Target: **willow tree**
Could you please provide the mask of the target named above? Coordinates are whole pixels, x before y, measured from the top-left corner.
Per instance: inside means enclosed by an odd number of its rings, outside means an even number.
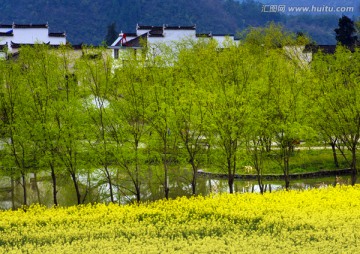
[[[151,66],[146,67],[148,68],[147,82],[149,86],[149,98],[151,101],[148,111],[148,123],[150,124],[152,131],[152,135],[150,138],[152,149],[157,152],[159,158],[162,163],[163,169],[162,184],[164,192],[164,197],[168,200],[170,191],[169,182],[169,173],[171,164],[175,163],[176,154],[178,149],[177,140],[177,136],[175,132],[173,112],[173,104],[177,102],[174,100],[175,78],[176,74],[171,66],[171,56],[175,56],[168,45],[157,45],[157,49],[163,53],[155,57],[150,60]]]
[[[211,115],[208,122],[211,129],[212,135],[211,142],[216,149],[217,159],[222,170],[225,170],[228,176],[229,193],[234,193],[233,185],[236,173],[239,167],[239,161],[244,150],[246,132],[247,130],[247,121],[249,114],[249,103],[248,91],[250,78],[253,71],[252,67],[247,64],[246,60],[243,56],[242,48],[236,45],[229,44],[225,50],[219,50],[215,45],[208,61],[202,68],[211,68],[209,72],[208,94],[208,98],[207,106]]]
[[[32,128],[33,120],[29,111],[29,103],[30,99],[24,85],[23,72],[26,72],[27,66],[21,66],[16,62],[10,61],[2,64],[2,75],[1,90],[2,94],[1,99],[1,103],[3,110],[4,127],[5,143],[5,158],[3,164],[6,168],[11,168],[11,176],[15,178],[20,177],[23,193],[23,204],[28,206],[27,174],[30,173],[30,170],[36,168],[37,147],[33,138],[34,133]]]
[[[195,84],[190,85],[188,84],[181,89],[179,89],[181,96],[177,99],[177,103],[174,106],[174,108],[175,134],[179,136],[178,142],[180,151],[184,151],[178,156],[184,158],[185,165],[190,165],[191,169],[191,190],[193,195],[196,195],[197,177],[198,171],[201,166],[206,166],[204,163],[206,162],[205,158],[208,147],[207,135],[208,133],[206,124],[206,119],[208,113],[204,101],[200,98],[204,96],[203,92],[195,89]]]
[[[53,204],[58,205],[57,190],[57,172],[56,168],[59,168],[61,163],[58,158],[58,144],[61,134],[56,122],[56,118],[59,113],[57,105],[62,100],[59,89],[65,82],[66,78],[59,67],[61,64],[57,52],[51,49],[46,45],[36,45],[31,48],[22,48],[20,58],[17,63],[27,67],[23,70],[24,86],[29,97],[27,109],[31,119],[32,138],[38,147],[40,152],[37,159],[40,168],[49,168],[51,175],[53,191]],[[36,175],[35,171],[35,184],[37,188]],[[38,196],[41,196],[37,187]]]
[[[111,104],[110,106],[113,113],[113,121],[111,127],[113,141],[116,143],[116,152],[115,157],[117,163],[130,179],[133,186],[129,191],[136,196],[136,201],[140,203],[142,196],[142,186],[145,180],[145,174],[147,155],[149,136],[151,126],[149,122],[148,111],[150,102],[149,83],[148,84],[149,71],[141,60],[130,57],[125,65],[120,69],[115,72],[114,83],[112,90]],[[125,188],[125,186],[118,186],[121,188]]]
[[[172,106],[174,129],[173,133],[178,136],[177,140],[179,149],[178,157],[180,161],[181,165],[189,165],[191,169],[191,177],[190,181],[192,194],[196,195],[197,177],[199,168],[206,166],[206,158],[209,152],[209,137],[208,118],[210,113],[207,107],[207,87],[209,76],[207,72],[212,69],[210,67],[207,71],[206,67],[208,57],[214,53],[216,54],[216,49],[210,45],[206,40],[200,40],[196,42],[192,41],[182,41],[177,43],[175,48],[178,50],[178,57],[173,67],[175,72],[174,77],[174,82],[175,86],[173,90],[173,96],[174,102]],[[188,181],[190,180],[184,175],[185,180]]]
[[[356,183],[358,171],[357,166],[357,150],[359,145],[360,131],[360,106],[358,97],[360,93],[359,79],[360,71],[359,65],[360,53],[357,49],[354,53],[343,47],[338,46],[334,55],[318,53],[314,58],[313,65],[312,63],[314,76],[311,88],[312,92],[312,99],[317,103],[312,106],[317,119],[316,126],[320,128],[332,137],[337,138],[339,142],[336,143],[337,147],[347,162],[351,170],[351,182],[353,185]],[[338,144],[342,144],[347,149],[344,149]]]
[[[86,123],[85,121],[86,117],[84,110],[84,89],[79,82],[74,72],[74,60],[71,54],[73,51],[63,48],[59,51],[60,65],[58,66],[63,78],[59,88],[59,100],[55,108],[56,112],[55,116],[56,128],[60,134],[57,145],[57,154],[59,159],[72,180],[75,190],[77,203],[80,204],[84,202],[88,192],[88,188],[86,188],[83,194],[79,177],[81,173],[84,173],[84,166],[86,150],[84,145],[86,128],[84,128]]]
[[[253,152],[255,167],[259,175],[260,168],[257,168],[260,161],[258,156],[269,156],[271,142],[276,143],[276,149],[272,149],[271,153],[278,162],[282,169],[285,181],[285,188],[288,189],[290,185],[290,160],[293,154],[294,146],[300,139],[304,138],[305,133],[309,130],[304,123],[304,112],[303,107],[304,103],[303,90],[309,68],[304,64],[304,60],[295,53],[301,54],[301,49],[307,41],[307,39],[284,31],[282,27],[271,23],[268,27],[253,29],[246,37],[245,44],[258,59],[256,68],[259,73],[253,84],[253,96],[252,104],[254,109],[252,110],[254,127],[251,131],[253,134],[251,151]],[[264,149],[268,153],[263,153]],[[260,150],[257,154],[258,147]],[[254,133],[256,129],[258,133]]]
[[[87,124],[83,126],[86,130],[85,136],[88,144],[87,149],[90,154],[92,159],[89,165],[96,168],[99,167],[105,177],[109,192],[110,201],[115,202],[113,180],[115,173],[113,169],[114,160],[113,149],[111,145],[110,127],[113,117],[112,112],[109,108],[109,100],[112,90],[112,59],[110,55],[106,53],[106,50],[102,48],[98,49],[91,48],[83,49],[85,53],[83,57],[77,61],[76,70],[76,74],[84,90],[86,90],[85,95],[86,96],[84,104],[87,114]],[[94,57],[86,57],[90,55]]]

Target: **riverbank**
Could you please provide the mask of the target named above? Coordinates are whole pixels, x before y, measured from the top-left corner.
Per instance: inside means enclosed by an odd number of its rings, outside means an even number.
[[[334,176],[347,175],[351,174],[351,169],[341,169],[337,170],[333,170],[321,171],[314,172],[300,173],[290,174],[289,177],[291,179],[314,178],[321,177]],[[217,178],[227,178],[229,174],[215,173],[207,172],[198,170],[200,171],[197,172],[198,176],[204,177]],[[249,180],[255,180],[257,179],[257,175],[255,174],[236,174],[234,179]],[[284,175],[276,174],[266,174],[261,176],[265,180],[279,180],[284,179]]]

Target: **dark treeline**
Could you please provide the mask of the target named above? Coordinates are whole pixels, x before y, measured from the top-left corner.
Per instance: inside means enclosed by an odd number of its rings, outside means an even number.
[[[283,31],[281,27],[272,25],[265,28],[253,29],[240,45],[228,41],[225,49],[220,50],[214,41],[183,42],[161,50],[166,53],[153,57],[144,53],[135,58],[135,54],[124,55],[124,61],[115,63],[106,48],[93,48],[83,49],[82,56],[77,57],[71,48],[50,49],[45,45],[22,48],[18,60],[0,61],[0,104],[1,114],[0,129],[2,146],[0,151],[1,175],[22,187],[23,204],[28,204],[27,193],[29,173],[33,174],[39,203],[41,190],[37,186],[37,175],[47,175],[52,183],[53,203],[58,205],[57,188],[59,175],[72,181],[77,203],[92,202],[89,196],[90,190],[96,187],[91,179],[96,176],[97,181],[107,185],[108,200],[116,203],[120,188],[125,187],[141,202],[144,191],[144,183],[151,178],[155,187],[161,189],[163,197],[168,198],[171,191],[171,171],[186,169],[186,181],[191,185],[192,193],[196,196],[197,174],[198,169],[207,169],[228,174],[229,191],[234,193],[233,186],[235,174],[243,172],[243,168],[250,165],[255,169],[261,193],[264,187],[262,175],[268,159],[277,162],[284,175],[286,189],[290,186],[289,178],[291,161],[295,155],[294,146],[300,140],[333,145],[335,163],[340,152],[352,170],[352,185],[357,181],[357,151],[360,133],[359,74],[359,51],[351,52],[339,46],[334,55],[325,55],[318,52],[309,64],[300,52],[307,39]],[[124,179],[131,183],[126,186],[121,184]],[[85,176],[86,184],[80,178]]]

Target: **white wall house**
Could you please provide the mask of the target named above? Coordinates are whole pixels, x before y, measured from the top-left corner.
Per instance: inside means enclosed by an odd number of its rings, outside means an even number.
[[[113,57],[116,59],[122,59],[124,55],[128,54],[129,52],[137,54],[145,47],[149,50],[152,50],[152,54],[161,54],[155,50],[157,46],[163,44],[170,45],[175,42],[186,40],[196,41],[200,38],[213,39],[217,41],[220,48],[224,47],[224,43],[226,39],[233,41],[235,40],[233,34],[211,34],[213,33],[202,34],[196,33],[196,26],[171,26],[167,25],[159,26],[150,26],[136,25],[136,33],[120,33],[119,36],[109,48],[113,50]]]
[[[0,51],[6,51],[6,49],[8,53],[16,53],[21,45],[33,45],[37,43],[43,43],[56,46],[63,44],[66,44],[66,35],[64,32],[60,33],[50,33],[48,24],[14,24],[14,23],[10,25],[0,24]]]

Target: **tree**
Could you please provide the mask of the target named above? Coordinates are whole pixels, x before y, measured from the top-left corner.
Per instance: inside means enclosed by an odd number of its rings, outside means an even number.
[[[317,102],[313,107],[315,117],[319,119],[317,122],[319,127],[330,136],[338,140],[336,143],[338,149],[347,162],[351,170],[351,183],[354,185],[357,179],[357,151],[359,146],[360,130],[360,107],[358,97],[360,93],[358,77],[360,74],[359,69],[360,52],[357,50],[353,53],[349,50],[339,45],[334,55],[327,55],[318,53],[314,59],[313,67],[314,77],[311,83],[312,96],[310,98]],[[344,149],[339,145],[341,144],[347,149]]]
[[[239,168],[239,162],[244,151],[248,117],[250,112],[248,92],[250,79],[252,70],[251,66],[247,64],[246,60],[243,56],[242,48],[240,46],[229,44],[227,49],[223,50],[218,50],[216,43],[209,46],[213,51],[209,53],[210,58],[205,68],[209,69],[209,83],[207,83],[209,95],[207,106],[211,116],[208,119],[208,123],[211,129],[211,145],[216,147],[216,151],[217,159],[222,170],[226,171],[228,178],[229,192],[233,194],[235,176]]]
[[[9,173],[12,178],[21,178],[20,182],[23,192],[23,205],[28,205],[27,182],[27,175],[30,171],[36,169],[36,160],[38,153],[38,147],[35,140],[33,139],[34,133],[33,128],[32,130],[33,121],[29,103],[30,99],[25,86],[25,82],[23,76],[26,71],[27,66],[22,66],[16,62],[11,61],[2,64],[2,89],[1,103],[3,110],[3,116],[6,120],[4,128],[6,138],[5,141],[5,153],[4,166],[9,169],[11,169]]]
[[[151,102],[148,111],[148,123],[150,124],[152,133],[150,142],[153,150],[157,152],[159,158],[162,163],[163,169],[163,178],[162,185],[164,189],[164,196],[167,200],[169,197],[169,176],[170,166],[175,163],[176,155],[178,151],[177,138],[173,112],[173,106],[176,102],[174,96],[176,87],[175,84],[175,70],[170,66],[168,61],[173,55],[172,48],[168,45],[161,44],[156,45],[157,49],[168,53],[165,55],[159,55],[154,57],[147,67],[148,73],[147,77],[149,89],[149,98]]]
[[[111,45],[118,37],[118,32],[116,30],[116,23],[115,22],[111,23],[111,24],[107,26],[107,33],[105,39],[106,46],[107,45]]]
[[[354,23],[351,19],[346,16],[342,16],[339,20],[338,24],[338,28],[334,30],[336,34],[336,40],[342,45],[348,47],[350,47],[356,44],[358,37],[355,35],[356,31]]]
[[[88,191],[88,187],[82,195],[81,190],[81,183],[79,177],[80,173],[84,173],[84,167],[86,150],[84,148],[85,133],[84,120],[86,117],[83,107],[84,93],[84,89],[78,82],[78,78],[70,67],[75,65],[71,56],[71,51],[65,49],[58,52],[60,53],[61,65],[58,66],[62,74],[63,80],[60,84],[59,103],[56,104],[56,108],[57,114],[55,115],[56,127],[60,134],[61,134],[58,141],[58,147],[57,149],[59,158],[64,166],[66,171],[70,176],[73,182],[76,195],[77,204],[80,204],[84,202]]]
[[[257,172],[259,185],[261,185],[260,176],[261,168],[256,168],[262,164],[263,156],[272,156],[279,164],[282,169],[285,181],[285,187],[287,190],[290,186],[290,160],[293,155],[294,144],[304,137],[305,133],[309,130],[303,121],[304,115],[303,111],[304,99],[302,96],[302,88],[306,80],[308,70],[299,59],[288,53],[297,52],[297,47],[302,46],[301,44],[307,41],[306,39],[284,31],[282,27],[271,23],[268,27],[262,28],[257,28],[251,31],[246,38],[245,43],[250,49],[253,55],[257,55],[256,61],[259,74],[252,84],[254,93],[253,97],[257,96],[259,98],[253,98],[252,121],[250,121],[251,130],[250,151],[254,159],[254,165]],[[272,142],[276,144],[276,149],[272,149],[271,154],[263,152],[264,150],[270,152],[269,145]],[[296,50],[288,50],[294,48]]]
[[[40,152],[37,158],[38,164],[41,167],[50,168],[53,188],[53,201],[54,205],[58,205],[57,194],[57,184],[56,169],[60,165],[57,154],[60,134],[55,121],[58,112],[56,108],[60,98],[59,86],[65,82],[65,78],[61,72],[59,58],[55,51],[49,49],[48,45],[36,45],[32,48],[22,48],[19,63],[19,64],[27,67],[23,72],[24,79],[24,83],[29,99],[28,113],[31,117],[32,122],[31,124],[32,136],[34,140],[39,148]],[[40,196],[36,181],[35,182],[36,188],[39,196]],[[34,174],[36,180],[36,171]]]
[[[153,102],[150,106],[150,111],[152,112],[151,119],[151,126],[154,133],[152,136],[153,143],[153,147],[158,153],[163,165],[163,181],[164,195],[167,200],[169,197],[169,169],[174,157],[174,152],[177,148],[176,135],[172,133],[175,129],[173,128],[172,107],[173,100],[172,85],[173,84],[170,72],[172,70],[168,69],[169,70],[158,70],[158,72],[153,72],[151,75],[153,86],[151,90],[151,97]]]
[[[142,195],[142,186],[145,179],[144,174],[147,156],[146,151],[149,146],[149,135],[151,126],[148,118],[150,101],[148,77],[149,77],[148,69],[143,66],[141,62],[137,62],[134,58],[129,58],[127,64],[120,70],[116,71],[114,86],[112,90],[111,104],[110,106],[113,111],[112,132],[112,137],[117,145],[115,156],[117,163],[130,179],[134,189],[129,191],[136,196],[136,201],[140,203]],[[125,188],[125,186],[120,187]]]
[[[360,34],[360,20],[359,19],[356,23],[355,21],[355,26],[357,34]]]
[[[78,78],[86,91],[87,98],[84,103],[87,111],[87,125],[86,138],[88,142],[87,150],[92,156],[91,166],[96,168],[100,166],[100,169],[104,175],[108,185],[110,200],[111,202],[115,202],[114,193],[114,188],[113,184],[114,180],[114,173],[112,169],[113,155],[113,149],[111,145],[111,139],[109,130],[113,116],[111,111],[109,108],[109,98],[111,97],[112,81],[112,63],[111,56],[107,55],[104,48],[96,49],[90,48],[85,50],[87,54],[91,54],[96,56],[94,59],[84,58],[77,62],[77,70]]]
[[[196,88],[196,84],[190,80],[182,80],[182,82],[178,84],[176,99],[178,103],[175,102],[173,111],[176,124],[175,125],[176,133],[179,137],[179,146],[181,147],[180,151],[184,152],[179,156],[183,156],[186,164],[190,164],[191,168],[191,184],[192,194],[196,195],[197,177],[199,166],[205,164],[204,156],[208,148],[208,144],[207,137],[208,133],[206,123],[206,118],[209,116],[203,98],[206,98],[206,92],[200,88]]]

